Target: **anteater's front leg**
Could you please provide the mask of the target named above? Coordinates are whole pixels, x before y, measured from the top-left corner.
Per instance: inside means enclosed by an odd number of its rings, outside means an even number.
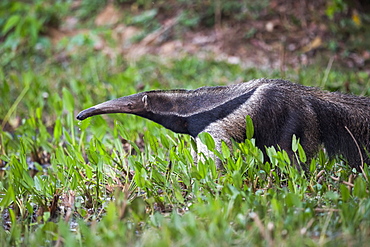
[[[214,160],[216,165],[217,169],[222,170],[224,169],[222,162],[217,156],[213,150],[209,150],[208,148],[201,140],[198,135],[195,139],[197,147],[197,152],[193,152],[193,157],[195,162],[202,161],[204,162],[204,156],[213,160]],[[220,153],[222,153],[222,142],[226,142],[227,146],[231,147],[231,141],[229,136],[228,138],[226,133],[222,133],[222,131],[219,131],[215,133],[211,131],[207,131],[212,137],[215,143],[215,150]]]

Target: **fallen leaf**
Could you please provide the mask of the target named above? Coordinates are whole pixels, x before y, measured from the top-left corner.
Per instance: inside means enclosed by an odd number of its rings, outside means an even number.
[[[318,48],[322,45],[322,39],[319,37],[317,37],[307,45],[302,48],[302,52],[305,53]]]
[[[353,11],[352,16],[352,20],[355,24],[355,25],[359,27],[360,25],[361,27],[361,18],[357,11]]]
[[[115,8],[113,4],[108,4],[104,10],[96,17],[95,22],[96,25],[99,26],[113,25],[117,23],[119,20],[121,16],[120,14]]]

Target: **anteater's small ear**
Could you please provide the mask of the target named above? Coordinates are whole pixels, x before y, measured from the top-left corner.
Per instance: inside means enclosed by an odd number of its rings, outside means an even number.
[[[147,106],[148,102],[148,96],[146,95],[145,94],[142,98],[142,103],[143,101],[145,108]]]

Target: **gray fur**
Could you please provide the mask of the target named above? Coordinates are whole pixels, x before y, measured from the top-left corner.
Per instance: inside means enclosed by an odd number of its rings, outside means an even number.
[[[189,134],[196,139],[199,150],[209,156],[213,156],[197,138],[198,134],[202,132],[209,132],[215,140],[217,149],[220,149],[221,141],[231,144],[231,139],[241,143],[245,138],[245,117],[249,114],[254,122],[256,145],[263,150],[270,146],[278,146],[292,155],[291,146],[292,136],[295,135],[299,138],[308,158],[312,158],[323,143],[330,156],[341,154],[348,161],[349,165],[358,169],[362,164],[361,156],[364,162],[369,163],[369,158],[365,150],[370,150],[370,98],[323,91],[317,88],[304,86],[281,80],[258,79],[243,83],[220,87],[204,87],[194,90],[159,90],[140,93],[105,102],[83,111],[76,118],[81,120],[94,115],[109,113],[130,113],[152,120],[177,133]]]

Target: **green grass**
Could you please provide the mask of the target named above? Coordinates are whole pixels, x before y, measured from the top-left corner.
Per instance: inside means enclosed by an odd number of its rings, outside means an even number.
[[[101,55],[88,52],[83,57],[81,52],[62,64],[51,59],[41,63],[30,59],[14,62],[0,70],[0,117],[2,124],[0,135],[0,158],[3,169],[0,173],[0,209],[1,215],[0,246],[174,246],[340,246],[362,246],[370,240],[369,168],[365,167],[365,175],[352,170],[339,160],[332,161],[322,152],[311,162],[309,175],[298,171],[291,165],[286,153],[269,149],[270,162],[264,161],[260,150],[255,147],[253,138],[234,146],[233,150],[224,149],[220,156],[225,162],[225,172],[216,171],[213,159],[195,165],[191,155],[192,143],[188,136],[175,134],[156,124],[138,117],[121,114],[99,116],[80,122],[75,120],[76,114],[81,110],[106,100],[150,89],[195,88],[206,85],[220,85],[263,77],[280,78],[278,71],[264,71],[256,69],[245,69],[235,65],[190,57],[174,60],[146,57],[133,64],[121,59],[111,60]],[[345,90],[344,82],[351,81],[351,89],[357,94],[368,94],[369,79],[359,72],[326,71],[319,67],[308,67],[297,71],[287,71],[287,78],[305,85],[320,86],[333,90]],[[299,159],[305,159],[298,143],[293,141]],[[205,143],[213,143],[205,135]],[[36,170],[28,169],[32,163]]]

